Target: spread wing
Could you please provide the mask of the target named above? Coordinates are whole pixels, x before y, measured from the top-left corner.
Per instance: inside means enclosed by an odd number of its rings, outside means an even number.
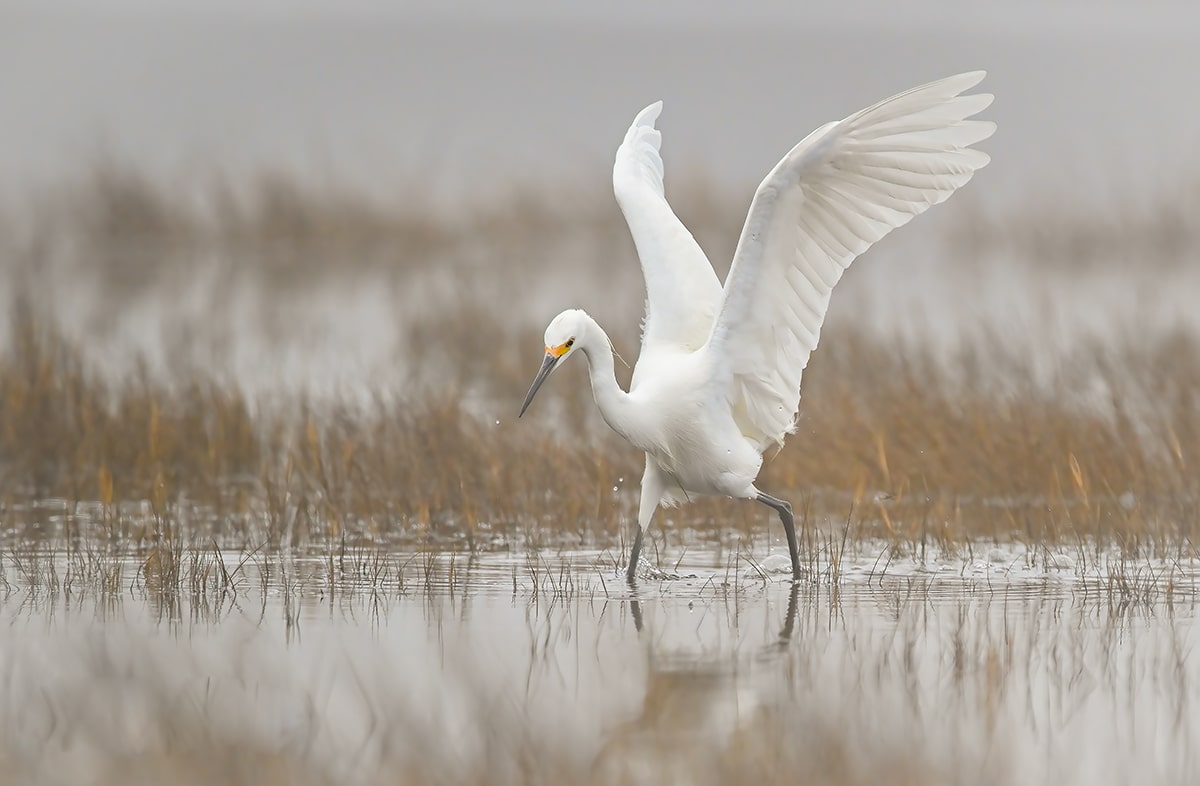
[[[959,95],[984,79],[983,71],[958,75],[908,90],[834,123],[825,124],[802,141],[764,178],[753,199],[724,290],[723,300],[705,351],[710,353],[712,394],[728,402],[743,433],[764,449],[782,440],[794,427],[803,370],[817,344],[832,290],[850,263],[876,241],[933,205],[945,200],[990,161],[987,154],[969,147],[993,134],[993,122],[967,120],[991,104],[991,94]]]
[[[665,198],[663,181],[664,169],[660,155],[661,133],[653,126],[662,109],[661,100],[645,108],[636,116],[617,152],[613,173],[614,193],[630,229],[642,267],[646,289],[646,312],[643,325],[642,358],[652,349],[663,346],[693,351],[703,346],[708,339],[722,294],[721,286],[709,261],[691,234],[675,215]]]

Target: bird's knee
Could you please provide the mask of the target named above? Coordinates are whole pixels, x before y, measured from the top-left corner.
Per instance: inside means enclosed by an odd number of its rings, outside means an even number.
[[[786,511],[787,515],[791,516],[793,512],[793,509],[791,505],[787,500],[771,497],[770,500],[772,507],[774,507],[782,513]]]
[[[791,518],[793,515],[793,509],[791,505],[788,501],[771,497],[759,492],[756,498],[758,501],[776,510],[782,517]]]

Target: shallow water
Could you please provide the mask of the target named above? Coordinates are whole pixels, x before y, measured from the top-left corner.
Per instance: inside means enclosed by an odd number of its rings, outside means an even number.
[[[781,556],[673,554],[668,571],[646,566],[636,591],[622,584],[610,552],[484,555],[350,552],[333,558],[276,554],[185,556],[178,574],[152,562],[110,560],[86,581],[83,556],[54,553],[9,555],[4,567],[6,633],[0,642],[0,762],[19,782],[108,783],[125,779],[246,782],[717,782],[1180,783],[1200,772],[1191,744],[1199,732],[1195,564],[1068,564],[1069,555],[1032,555],[1004,546],[981,558],[912,555],[881,561],[865,543],[831,572],[832,560],[794,588],[775,573]],[[235,576],[223,584],[212,577],[222,570]]]

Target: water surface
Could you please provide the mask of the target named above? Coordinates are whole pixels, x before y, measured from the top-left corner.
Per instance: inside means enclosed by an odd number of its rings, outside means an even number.
[[[607,552],[469,555],[458,553],[344,553],[337,557],[278,554],[185,556],[183,567],[127,560],[84,580],[83,558],[59,554],[5,558],[7,633],[0,644],[0,759],[31,782],[109,783],[123,778],[355,783],[416,782],[662,782],[1181,783],[1198,772],[1192,745],[1198,731],[1195,565],[1100,563],[1093,574],[1063,553],[1039,556],[1001,547],[981,559],[899,556],[885,568],[866,546],[794,587],[775,573],[782,556],[719,555],[697,551],[646,573],[635,591],[622,584]],[[232,582],[213,578],[219,570],[236,573]]]

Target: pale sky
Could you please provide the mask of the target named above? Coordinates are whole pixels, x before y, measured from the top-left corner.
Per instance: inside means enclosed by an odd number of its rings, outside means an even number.
[[[77,0],[0,5],[0,169],[7,195],[76,177],[103,155],[136,165],[159,178],[188,178],[214,169],[230,175],[268,170],[347,182],[385,194],[433,184],[442,200],[501,192],[514,182],[578,180],[603,187],[612,152],[635,111],[659,97],[667,103],[661,122],[668,173],[701,170],[719,181],[749,189],[783,152],[815,127],[907,87],[958,71],[986,68],[999,131],[986,145],[996,161],[986,174],[990,198],[1013,201],[1030,189],[1056,189],[1086,197],[1155,187],[1163,178],[1200,177],[1200,104],[1192,98],[1200,71],[1200,10],[1190,3],[969,3],[934,0],[861,4],[727,3],[691,0],[651,3],[419,3],[201,0]]]

